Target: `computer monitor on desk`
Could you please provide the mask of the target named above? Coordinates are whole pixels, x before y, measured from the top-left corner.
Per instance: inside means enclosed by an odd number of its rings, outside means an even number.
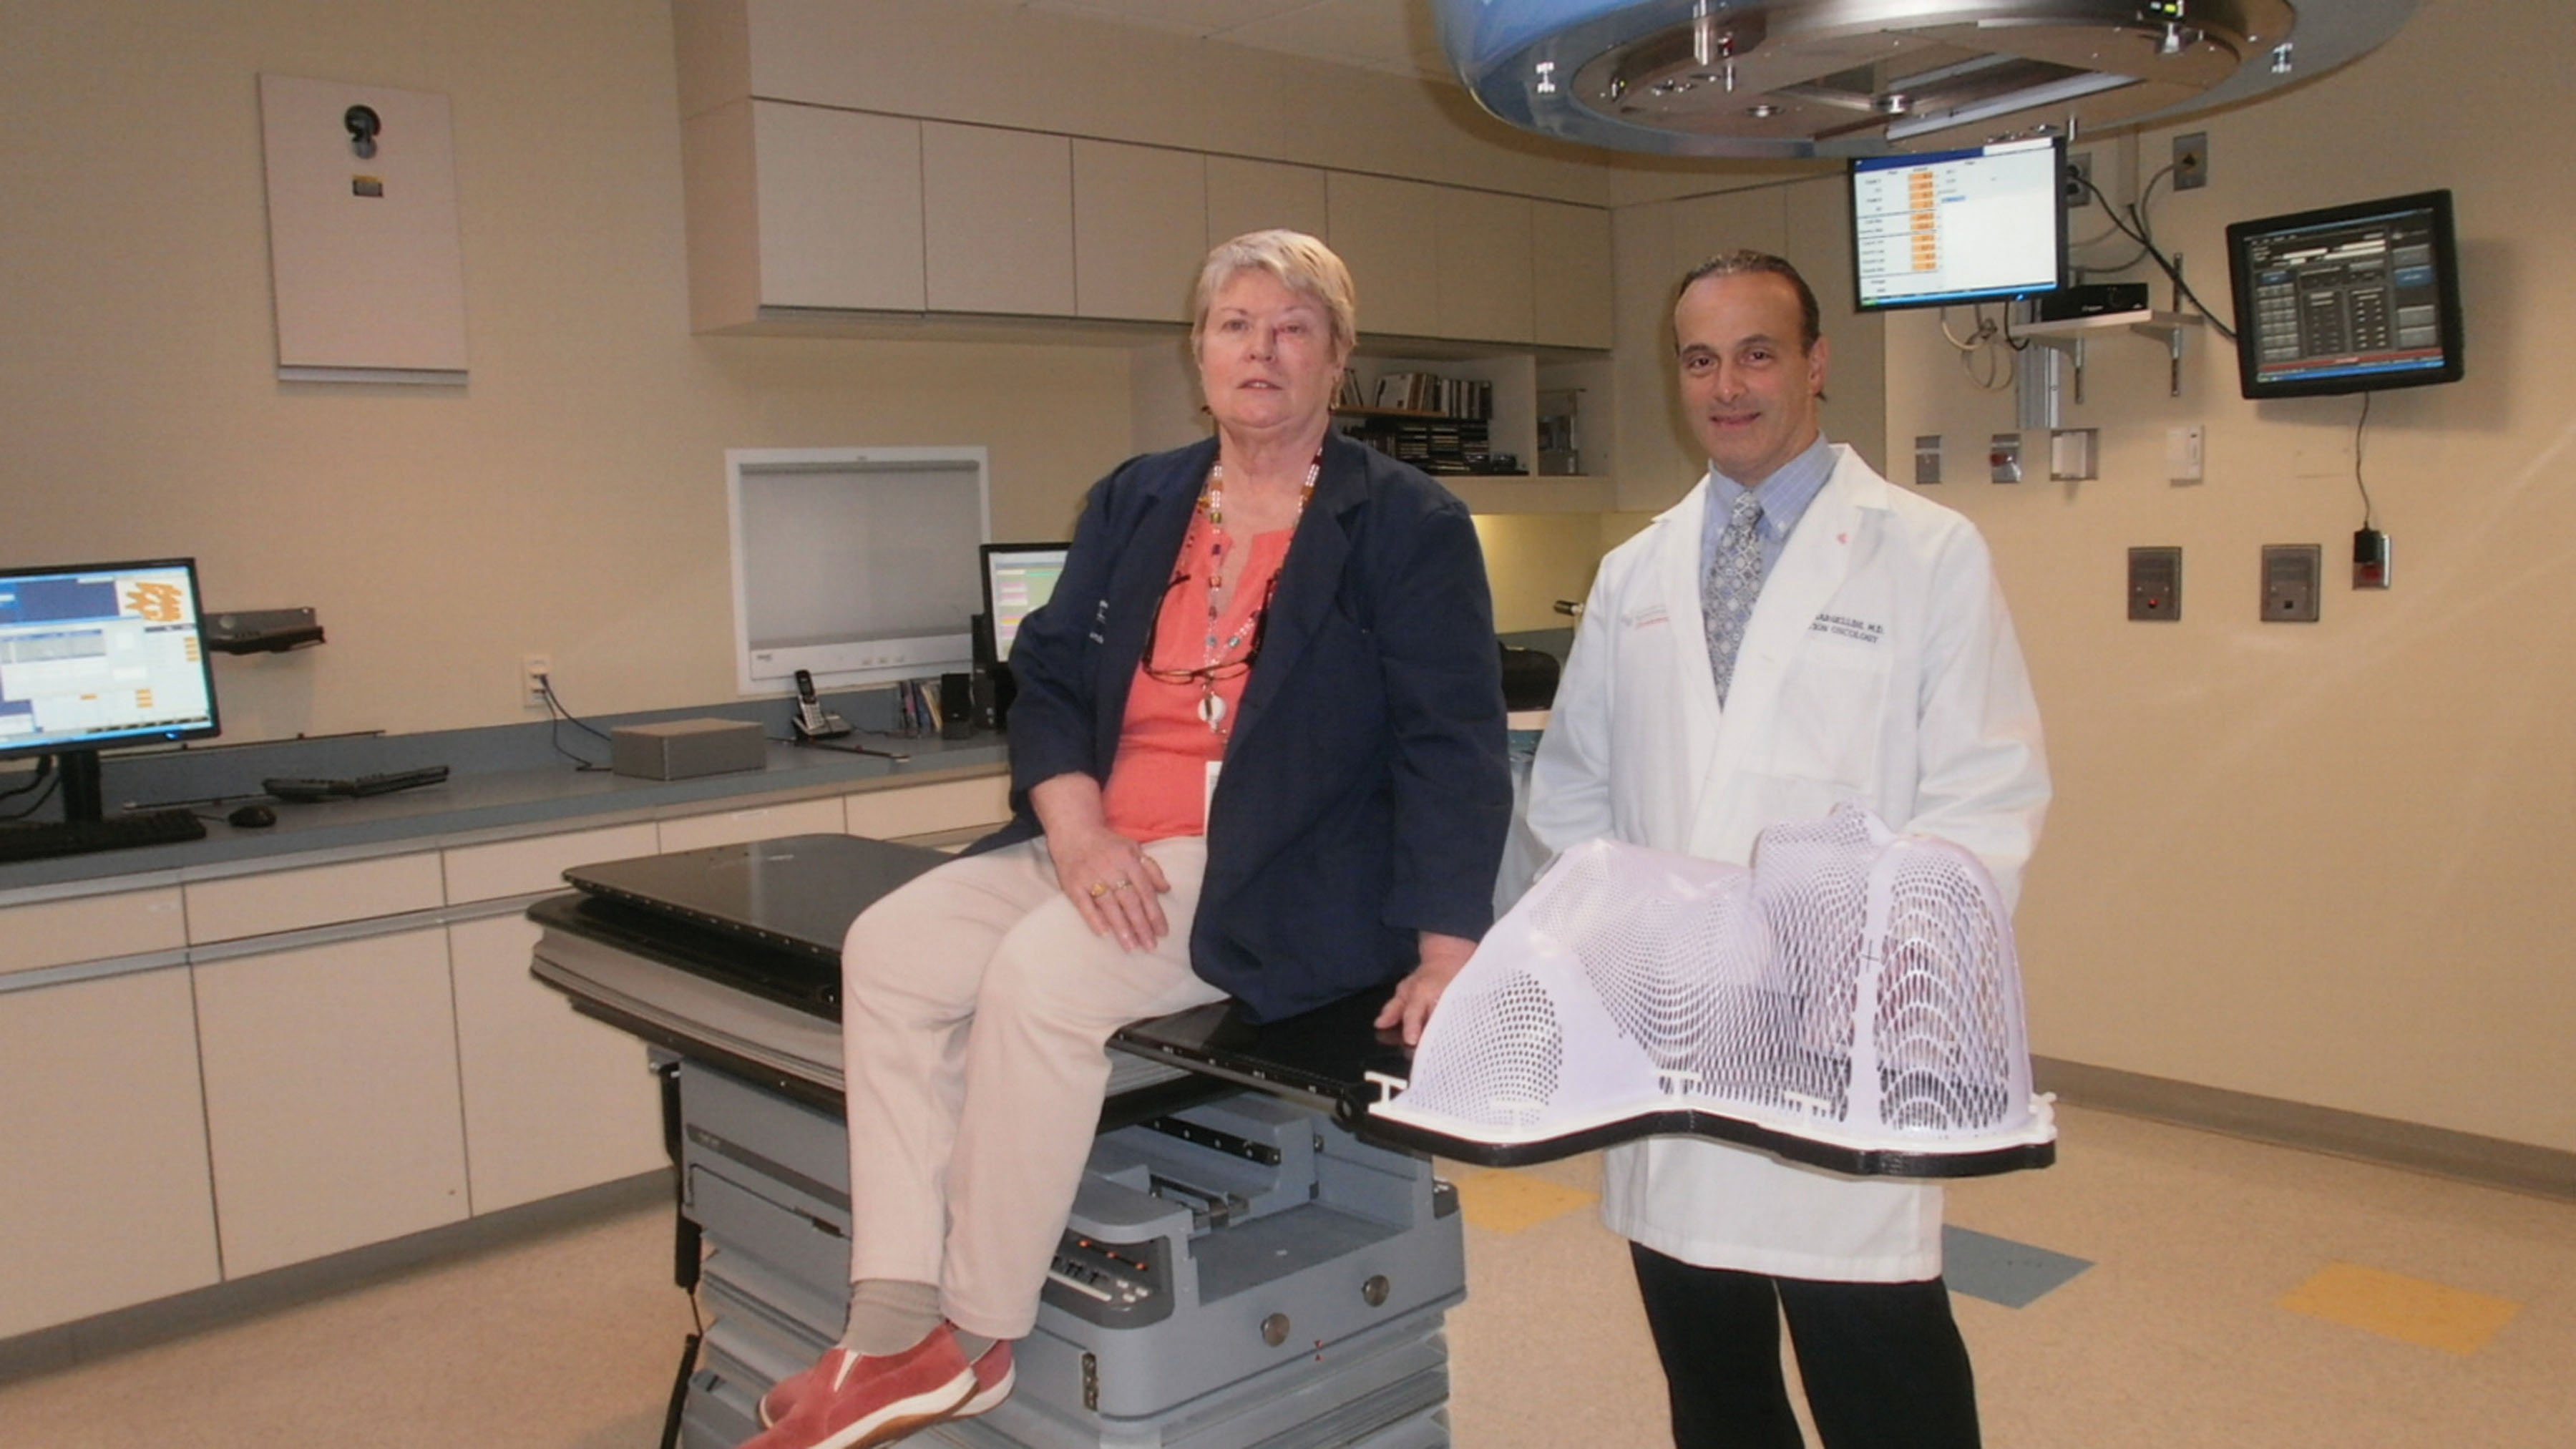
[[[98,752],[103,749],[210,737],[219,733],[211,667],[202,639],[200,598],[193,559],[173,559],[80,566],[0,569],[0,760],[55,756],[66,823],[96,823],[103,814]]]
[[[987,543],[981,546],[983,599],[992,639],[989,663],[1006,664],[1021,622],[1051,597],[1071,546],[1060,543]]]

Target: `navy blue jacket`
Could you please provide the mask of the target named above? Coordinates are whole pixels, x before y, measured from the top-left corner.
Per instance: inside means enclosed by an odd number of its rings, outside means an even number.
[[[1493,890],[1511,806],[1497,640],[1481,552],[1466,508],[1417,470],[1336,435],[1279,576],[1261,653],[1247,682],[1208,820],[1208,866],[1190,940],[1192,967],[1263,1021],[1294,1014],[1397,979],[1417,964],[1419,930],[1479,939],[1491,924]],[[1065,569],[1048,603],[1023,621],[1009,660],[1018,688],[1009,723],[1014,820],[972,848],[990,849],[1041,835],[1027,796],[1032,785],[1078,770],[1106,782],[1120,741],[1130,687],[1217,445],[1213,441],[1127,461],[1090,492]]]

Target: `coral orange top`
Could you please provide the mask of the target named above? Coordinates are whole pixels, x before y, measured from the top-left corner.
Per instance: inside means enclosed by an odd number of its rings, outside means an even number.
[[[1110,828],[1137,841],[1205,834],[1209,764],[1222,760],[1250,671],[1232,666],[1246,658],[1294,531],[1293,526],[1253,536],[1246,545],[1202,516],[1194,519],[1181,547],[1174,581],[1164,598],[1155,633],[1130,687],[1117,754],[1104,790],[1104,810]],[[1225,605],[1211,621],[1208,582],[1213,565],[1229,576]],[[1148,669],[1170,674],[1213,666],[1217,676],[1207,681],[1157,679]],[[1219,708],[1205,707],[1211,690]]]

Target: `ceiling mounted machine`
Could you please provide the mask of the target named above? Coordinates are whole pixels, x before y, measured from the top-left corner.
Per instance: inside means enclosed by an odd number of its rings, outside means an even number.
[[[1493,115],[1529,130],[1616,149],[1689,155],[1788,158],[1871,155],[2094,127],[2166,122],[2325,73],[2378,47],[2412,15],[2417,0],[1641,0],[1437,0],[1443,43],[1464,84]]]

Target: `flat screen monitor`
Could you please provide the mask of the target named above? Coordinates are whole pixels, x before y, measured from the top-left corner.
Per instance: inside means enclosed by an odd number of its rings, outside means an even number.
[[[2446,189],[2236,223],[2227,228],[2242,396],[2252,399],[2331,394],[2455,381],[2463,377],[2463,333],[2450,193]]]
[[[0,569],[0,758],[55,755],[65,779],[66,818],[97,818],[97,750],[215,736],[219,731],[210,660],[202,636],[200,597],[193,559],[175,559],[80,566]]]
[[[2063,139],[2051,137],[2001,142],[1971,149],[1852,159],[1849,171],[1856,306],[1861,313],[2017,299],[2064,287],[2067,273]]]
[[[1071,545],[1060,543],[988,543],[981,545],[983,600],[992,631],[993,657],[998,662],[1006,662],[1022,621],[1051,597]]]

